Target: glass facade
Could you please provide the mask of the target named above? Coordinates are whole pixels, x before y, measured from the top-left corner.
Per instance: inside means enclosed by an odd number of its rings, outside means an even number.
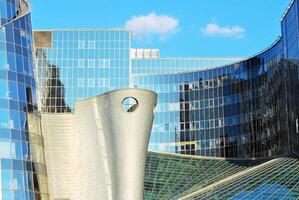
[[[299,92],[299,75],[298,58],[299,52],[298,29],[298,1],[294,0],[281,20],[282,36],[273,45],[260,54],[236,63],[210,69],[199,70],[194,72],[178,73],[168,73],[162,74],[153,70],[148,73],[134,73],[131,77],[131,86],[153,90],[158,93],[158,101],[150,143],[150,150],[203,156],[222,157],[265,157],[283,154],[287,152],[298,151],[299,147],[299,130],[298,126],[299,110],[298,106]],[[135,63],[141,66],[133,66],[137,69],[145,69],[154,64],[149,58]],[[155,63],[155,69],[165,65],[165,61],[157,59]],[[172,65],[175,70],[175,60]]]
[[[298,40],[299,30],[299,4],[297,0],[293,0],[289,7],[284,14],[281,21],[282,36],[284,45],[284,55],[293,62],[297,62],[295,63],[298,64],[299,54],[299,44]]]
[[[127,31],[83,30],[66,30],[64,31],[53,31],[47,36],[42,35],[40,32],[35,32],[35,44],[40,46],[36,48],[38,81],[40,86],[41,108],[43,112],[67,112],[72,111],[74,107],[74,103],[78,100],[97,95],[114,89],[128,87],[129,83],[129,77],[130,63],[129,54],[131,46],[131,33]],[[48,45],[40,41],[43,37],[48,37],[49,43]]]
[[[129,86],[153,90],[158,93],[158,102],[150,141],[149,150],[215,157],[264,157],[278,155],[293,151],[299,151],[299,108],[297,102],[299,98],[299,83],[298,60],[299,49],[298,34],[298,1],[294,0],[281,20],[282,35],[266,51],[238,62],[239,58],[232,59],[206,58],[161,58],[157,50],[132,50],[131,45],[131,33],[126,31],[110,30],[65,30],[35,31],[35,38],[38,81],[41,99],[41,108],[43,112],[69,112],[73,110],[74,104],[77,100],[103,93],[110,90]],[[142,55],[129,55],[133,52],[142,53]]]
[[[27,1],[19,0],[0,0],[0,17],[1,21],[0,30],[0,129],[0,199],[30,200],[39,199],[48,199],[47,193],[47,179],[43,147],[43,140],[40,129],[40,123],[37,111],[36,86],[34,76],[32,38],[30,7]]]
[[[233,63],[241,60],[241,58],[158,58],[150,59],[152,58],[143,59],[133,58],[132,61],[132,71],[131,71],[133,75],[147,74],[162,74],[171,73],[171,74],[175,73],[190,72],[210,68],[221,66]]]
[[[145,75],[132,75],[133,86],[154,90],[158,93],[158,101],[149,149],[155,150],[204,156],[223,157],[264,157],[282,154],[298,147],[298,136],[294,124],[298,116],[298,107],[296,103],[298,97],[298,66],[284,58],[282,39],[278,39],[271,48],[259,55],[238,63],[212,69],[189,73]]]
[[[159,69],[164,69],[163,72],[167,72],[174,70],[173,65],[175,63],[176,71],[188,71],[206,67],[212,67],[217,65],[235,61],[240,59],[234,58],[197,58],[175,59],[163,59],[162,66],[156,66],[160,59],[146,59],[148,66],[143,65],[142,69],[140,63],[144,63],[144,59],[135,59],[130,56],[131,52],[132,33],[127,31],[117,30],[55,30],[51,31],[34,31],[37,62],[37,72],[41,101],[41,107],[43,112],[69,112],[73,110],[74,103],[78,100],[97,95],[115,89],[129,87],[132,74],[154,73]]]

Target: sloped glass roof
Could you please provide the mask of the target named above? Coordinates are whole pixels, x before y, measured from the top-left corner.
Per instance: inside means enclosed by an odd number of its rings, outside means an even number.
[[[193,156],[188,156],[172,154],[165,154],[148,152],[146,166],[144,184],[144,199],[152,200],[157,199],[242,199],[264,199],[268,198],[273,199],[295,199],[299,198],[299,159],[295,156],[284,157],[269,159],[261,159],[257,160],[251,159],[232,159],[208,158]]]
[[[149,152],[147,156],[145,175],[145,188],[144,195],[145,199],[174,199],[187,191],[190,192],[194,189],[200,188],[221,180],[243,170],[244,170],[250,167],[266,161],[264,160],[229,160],[213,158],[209,158],[194,156],[187,156],[171,154],[165,154]]]
[[[287,199],[289,200],[294,199],[299,199],[299,162],[298,158],[290,157],[284,157],[280,158],[276,158],[268,162],[261,166],[258,166],[252,171],[239,176],[233,178],[220,184],[215,187],[204,190],[201,189],[193,194],[181,199],[232,199],[236,200],[245,199]]]

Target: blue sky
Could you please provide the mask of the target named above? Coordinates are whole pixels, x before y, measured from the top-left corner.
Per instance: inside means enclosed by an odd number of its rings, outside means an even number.
[[[32,8],[33,29],[73,28],[127,28],[136,32],[134,39],[133,47],[142,48],[159,48],[163,57],[235,57],[244,57],[249,56],[261,51],[266,48],[281,34],[280,29],[280,19],[289,4],[291,0],[150,0],[87,0],[83,1],[63,0],[31,0]]]

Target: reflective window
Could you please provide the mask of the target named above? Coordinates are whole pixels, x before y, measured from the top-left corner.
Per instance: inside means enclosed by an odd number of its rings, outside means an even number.
[[[0,79],[0,98],[9,98],[8,85],[8,84],[7,80],[4,80]]]
[[[0,114],[1,112],[0,119],[0,128],[9,128],[11,127],[10,114],[9,110],[5,109],[0,109]]]
[[[0,139],[0,157],[1,159],[5,158],[7,159],[11,159],[11,153],[10,155],[11,147],[10,140]]]
[[[17,86],[16,82],[10,81],[9,82],[9,98],[14,100],[18,100],[18,93]]]
[[[10,170],[3,170],[2,168],[1,173],[1,185],[2,189],[11,190],[13,190],[12,183],[13,185],[13,178],[12,171]]]
[[[81,49],[85,48],[85,42],[83,40],[79,40],[78,43],[78,48]]]

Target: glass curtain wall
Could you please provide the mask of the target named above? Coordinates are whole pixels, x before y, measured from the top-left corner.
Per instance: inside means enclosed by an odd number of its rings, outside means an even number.
[[[265,157],[283,154],[299,150],[299,110],[298,106],[299,92],[299,74],[298,70],[299,46],[298,38],[299,32],[298,13],[299,9],[298,0],[294,0],[290,5],[281,21],[282,35],[273,45],[262,53],[237,63],[215,68],[186,73],[153,73],[158,67],[165,65],[165,60],[155,60],[155,67],[152,60],[135,61],[141,66],[135,66],[136,69],[147,69],[150,65],[154,69],[145,73],[136,73],[132,75],[131,86],[153,90],[158,93],[158,101],[150,143],[149,149],[154,151],[171,152],[203,156],[222,157]],[[180,66],[188,66],[188,61],[182,62]],[[171,62],[173,66],[175,70],[175,62]]]
[[[129,77],[130,63],[129,56],[131,41],[131,33],[127,31],[83,30],[55,30],[53,31],[46,31],[51,33],[48,37],[48,44],[39,42],[46,37],[35,31],[37,66],[37,70],[40,94],[41,98],[41,108],[42,112],[68,112],[73,111],[74,103],[78,100],[94,96],[114,89],[128,87],[129,83]],[[37,41],[42,44],[37,46]]]
[[[33,68],[32,36],[30,10],[30,6],[27,1],[17,0],[0,0],[0,17],[1,21],[0,30],[0,125],[0,199],[11,199],[20,200],[31,199],[48,199],[47,193],[47,178],[44,158],[43,145],[43,139],[40,130],[40,123],[37,111],[36,87]]]

